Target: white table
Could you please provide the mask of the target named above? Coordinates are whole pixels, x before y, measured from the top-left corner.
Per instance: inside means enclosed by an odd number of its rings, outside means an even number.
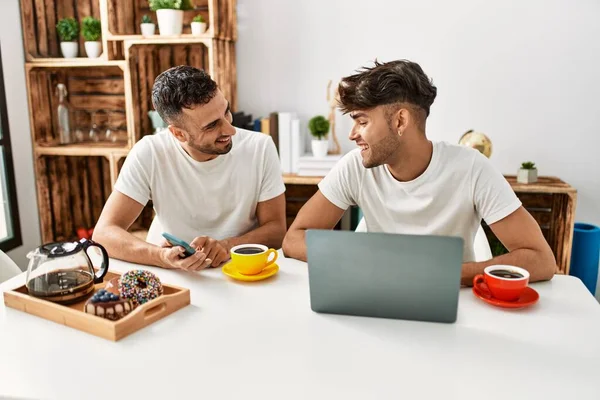
[[[475,298],[469,289],[461,290],[457,324],[442,324],[317,314],[310,310],[306,264],[283,258],[280,273],[270,280],[253,283],[232,281],[216,269],[193,274],[151,268],[163,281],[191,289],[191,305],[160,321],[118,342],[112,342],[8,308],[0,301],[0,397],[63,399],[145,399],[150,398],[249,399],[438,399],[600,399],[600,306],[577,278],[558,276],[550,282],[533,285],[542,298],[532,309],[508,311],[490,306]],[[24,274],[0,285],[2,292],[24,283]],[[136,266],[114,260],[110,265],[114,270],[123,272]]]

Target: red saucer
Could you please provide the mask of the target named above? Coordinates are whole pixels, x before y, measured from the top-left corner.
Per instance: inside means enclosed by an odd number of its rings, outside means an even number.
[[[487,303],[498,307],[505,308],[510,308],[514,309],[519,308],[524,308],[532,305],[536,303],[539,298],[539,294],[532,288],[528,286],[523,292],[518,300],[514,301],[506,301],[497,299],[493,297],[489,291],[481,290],[478,286],[474,286],[473,291],[474,295]]]

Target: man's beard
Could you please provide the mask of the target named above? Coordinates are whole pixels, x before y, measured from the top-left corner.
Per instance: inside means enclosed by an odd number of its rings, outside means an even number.
[[[366,152],[367,157],[363,157],[363,166],[366,168],[373,168],[385,164],[397,150],[401,144],[400,139],[396,132],[390,127],[388,127],[389,133],[382,139],[376,143],[370,144],[368,149]]]
[[[231,140],[224,148],[219,146],[215,144],[205,145],[199,145],[188,141],[188,145],[195,150],[205,154],[214,155],[223,155],[228,153],[232,150],[233,141]]]

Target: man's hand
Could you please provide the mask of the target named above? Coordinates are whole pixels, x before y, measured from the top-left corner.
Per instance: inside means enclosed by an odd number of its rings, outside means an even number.
[[[161,261],[164,268],[179,269],[190,271],[198,271],[207,267],[211,264],[212,260],[208,258],[206,254],[198,250],[195,254],[185,258],[182,258],[185,252],[184,248],[179,246],[173,247],[168,244],[168,246],[163,246],[162,252],[160,254]]]
[[[219,267],[225,262],[229,260],[230,256],[229,251],[231,250],[227,240],[219,241],[206,236],[202,236],[194,239],[190,244],[190,246],[207,255],[207,259],[211,260],[210,267]]]

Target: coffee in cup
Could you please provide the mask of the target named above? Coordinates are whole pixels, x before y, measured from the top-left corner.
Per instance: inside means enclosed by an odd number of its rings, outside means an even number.
[[[527,270],[515,266],[505,265],[490,266],[484,269],[484,274],[475,275],[473,282],[474,286],[484,292],[489,292],[494,298],[505,301],[517,301],[527,286],[530,275]]]
[[[244,275],[254,275],[258,274],[267,267],[273,264],[277,259],[278,255],[277,251],[266,246],[258,244],[244,244],[233,247],[230,252],[232,263],[239,272]]]

